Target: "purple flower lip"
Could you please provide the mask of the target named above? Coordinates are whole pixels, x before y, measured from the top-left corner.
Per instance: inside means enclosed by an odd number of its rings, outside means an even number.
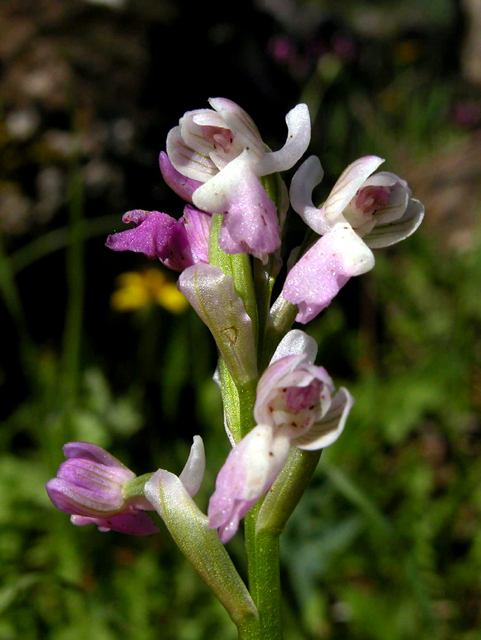
[[[159,259],[164,265],[173,270],[181,272],[188,267],[200,262],[208,262],[208,247],[211,218],[210,214],[198,210],[190,205],[185,205],[183,216],[179,221],[165,213],[154,211],[133,210],[126,213],[121,220],[125,223],[133,222],[136,226],[128,230],[110,235],[107,239],[106,246],[115,251],[132,251],[138,253],[142,253],[150,259]]]

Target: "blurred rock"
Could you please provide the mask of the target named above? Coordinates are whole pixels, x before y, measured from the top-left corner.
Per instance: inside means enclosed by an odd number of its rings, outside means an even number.
[[[29,218],[32,207],[32,204],[29,198],[22,194],[16,185],[0,185],[0,230],[7,235],[18,235],[24,233],[29,227]]]
[[[36,210],[36,217],[39,222],[45,223],[49,221],[66,200],[65,185],[65,175],[58,167],[52,166],[41,169],[36,178],[37,193]]]
[[[8,114],[5,120],[6,129],[10,138],[16,140],[23,142],[31,138],[38,128],[40,123],[40,117],[38,111],[32,107],[15,110]]]
[[[461,3],[467,16],[467,33],[462,52],[462,61],[463,73],[466,79],[474,84],[481,84],[481,2],[478,0],[462,0]]]

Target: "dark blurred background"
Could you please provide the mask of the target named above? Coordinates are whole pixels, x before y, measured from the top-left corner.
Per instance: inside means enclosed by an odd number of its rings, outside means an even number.
[[[223,431],[220,397],[212,378],[216,355],[208,332],[175,291],[175,274],[136,254],[110,252],[104,245],[106,234],[122,229],[121,214],[134,207],[182,215],[182,201],[163,184],[156,161],[169,130],[187,110],[206,107],[208,96],[230,97],[248,111],[273,150],[285,141],[285,113],[300,101],[308,103],[314,127],[310,152],[319,155],[327,174],[317,194],[321,202],[346,164],[370,152],[388,159],[383,167],[404,177],[426,208],[426,219],[417,234],[399,245],[376,253],[376,269],[348,283],[331,306],[306,328],[320,343],[319,361],[357,400],[343,437],[327,451],[282,540],[286,640],[438,640],[478,640],[481,632],[481,421],[480,177],[481,173],[481,5],[479,0],[370,0],[262,0],[227,4],[164,0],[4,0],[0,5],[0,352],[0,566],[0,640],[235,639],[228,616],[182,557],[162,526],[160,535],[142,539],[73,526],[50,505],[43,486],[62,460],[61,445],[68,440],[88,440],[107,448],[139,474],[161,467],[179,473],[195,433],[206,441],[208,468],[198,502],[204,510],[229,446]],[[243,576],[245,564],[240,534],[228,546]],[[301,237],[299,222],[292,215],[289,237]]]

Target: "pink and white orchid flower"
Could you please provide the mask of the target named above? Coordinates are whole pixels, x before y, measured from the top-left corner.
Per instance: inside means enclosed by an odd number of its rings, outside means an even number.
[[[299,104],[287,114],[288,138],[283,148],[275,152],[267,151],[255,124],[248,114],[237,104],[225,98],[213,98],[208,101],[213,109],[202,109],[186,112],[177,126],[170,131],[167,138],[167,155],[173,169],[190,181],[182,183],[169,167],[165,159],[161,158],[162,171],[172,182],[172,187],[179,193],[186,193],[196,207],[204,211],[221,214],[225,217],[220,236],[220,247],[228,253],[251,253],[260,257],[273,252],[280,246],[280,229],[276,209],[261,184],[259,177],[290,169],[305,152],[310,140],[310,120],[307,105]]]
[[[424,205],[411,197],[412,193],[405,181],[391,172],[381,172],[371,175],[385,160],[375,156],[362,157],[347,167],[338,180],[322,207],[316,208],[312,201],[312,191],[322,180],[323,172],[319,159],[312,155],[297,171],[291,183],[290,197],[293,208],[311,228],[322,236],[295,265],[288,274],[283,291],[284,298],[300,308],[296,320],[306,324],[328,305],[350,277],[363,274],[374,267],[375,261],[371,248],[381,248],[398,242],[410,236],[420,225],[424,216]]]
[[[335,395],[332,381],[325,369],[313,364],[317,351],[317,343],[302,331],[295,330],[288,333],[280,344],[258,384],[254,414],[257,424],[231,451],[217,478],[215,491],[209,502],[208,514],[211,528],[219,528],[219,537],[224,544],[236,533],[240,520],[249,510],[270,488],[286,463],[291,445],[306,450],[316,450],[331,445],[342,432],[348,415],[353,404],[353,400],[347,389],[341,387]]]

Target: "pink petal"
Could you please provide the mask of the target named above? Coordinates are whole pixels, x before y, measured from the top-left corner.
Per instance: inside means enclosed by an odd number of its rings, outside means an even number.
[[[61,464],[57,473],[57,477],[74,483],[82,487],[92,489],[103,490],[107,489],[117,491],[121,496],[121,489],[126,482],[135,478],[135,473],[124,467],[110,466],[82,457],[75,457],[67,460]]]
[[[315,404],[321,395],[321,405],[328,407],[331,394],[334,390],[334,386],[330,377],[325,369],[311,364],[306,353],[298,355],[289,355],[272,362],[262,375],[258,383],[254,414],[256,421],[262,424],[275,424],[275,416],[271,413],[270,404],[281,390],[288,390],[288,396],[293,402],[296,395],[302,395],[302,391],[296,392],[295,388],[301,389],[313,385],[319,392]],[[286,410],[293,409],[288,407],[289,402],[286,402]],[[316,380],[321,383],[320,387],[316,384]],[[291,412],[296,414],[296,409]]]
[[[192,257],[193,263],[209,263],[209,242],[211,219],[211,215],[194,208],[186,204],[183,215],[184,225],[186,231]]]
[[[267,195],[259,180],[250,167],[248,158],[245,153],[231,162],[218,174],[195,192],[193,197],[195,205],[202,210],[225,214],[226,218],[222,227],[220,237],[220,246],[227,253],[273,253],[280,245],[280,228],[277,217],[277,212],[274,204]]]
[[[168,155],[162,151],[159,157],[159,164],[162,175],[167,185],[179,196],[186,201],[192,203],[192,193],[204,183],[187,177],[178,172],[174,167],[169,159]]]
[[[284,466],[289,452],[289,439],[281,437],[275,437],[275,432],[270,426],[260,425],[256,427],[233,448],[217,477],[215,491],[209,502],[208,514],[211,528],[219,528],[219,537],[223,543],[228,542],[237,531],[240,520],[271,486]]]
[[[145,210],[132,210],[125,213],[122,217],[122,222],[125,224],[134,223],[135,225],[139,225],[145,221],[151,214],[152,212]]]
[[[123,498],[114,492],[98,491],[94,491],[84,488],[65,480],[58,478],[53,478],[46,483],[46,489],[49,497],[54,506],[65,513],[82,515],[91,517],[92,515],[103,514],[107,515],[119,510],[123,505]]]
[[[80,441],[70,442],[63,446],[63,451],[66,458],[86,458],[108,466],[121,467],[119,468],[127,469],[127,467],[116,458],[102,448],[94,444]]]
[[[276,208],[267,195],[259,182],[257,186],[257,194],[253,189],[249,191],[246,183],[245,193],[237,192],[237,198],[232,199],[229,208],[229,212],[225,217],[221,230],[219,240],[220,247],[228,254],[243,253],[251,253],[263,259],[262,254],[272,254],[280,247],[281,239],[281,231],[278,221]]]
[[[153,522],[150,516],[141,511],[124,513],[107,518],[92,518],[75,515],[72,515],[71,520],[72,524],[79,526],[94,524],[98,526],[99,530],[104,532],[112,530],[122,533],[141,536],[154,534],[159,532],[158,527]]]
[[[132,229],[111,235],[107,239],[106,246],[115,251],[131,251],[143,254],[152,259],[158,258],[170,268],[180,271],[194,263],[190,253],[188,237],[183,224],[167,214],[153,211],[142,223]]]
[[[339,291],[352,276],[363,274],[374,267],[374,256],[368,247],[347,223],[337,223],[331,231],[318,240],[290,271],[287,276],[283,291],[284,298],[299,307],[299,313],[296,318],[297,322],[306,323],[313,319],[318,313],[328,306]]]

